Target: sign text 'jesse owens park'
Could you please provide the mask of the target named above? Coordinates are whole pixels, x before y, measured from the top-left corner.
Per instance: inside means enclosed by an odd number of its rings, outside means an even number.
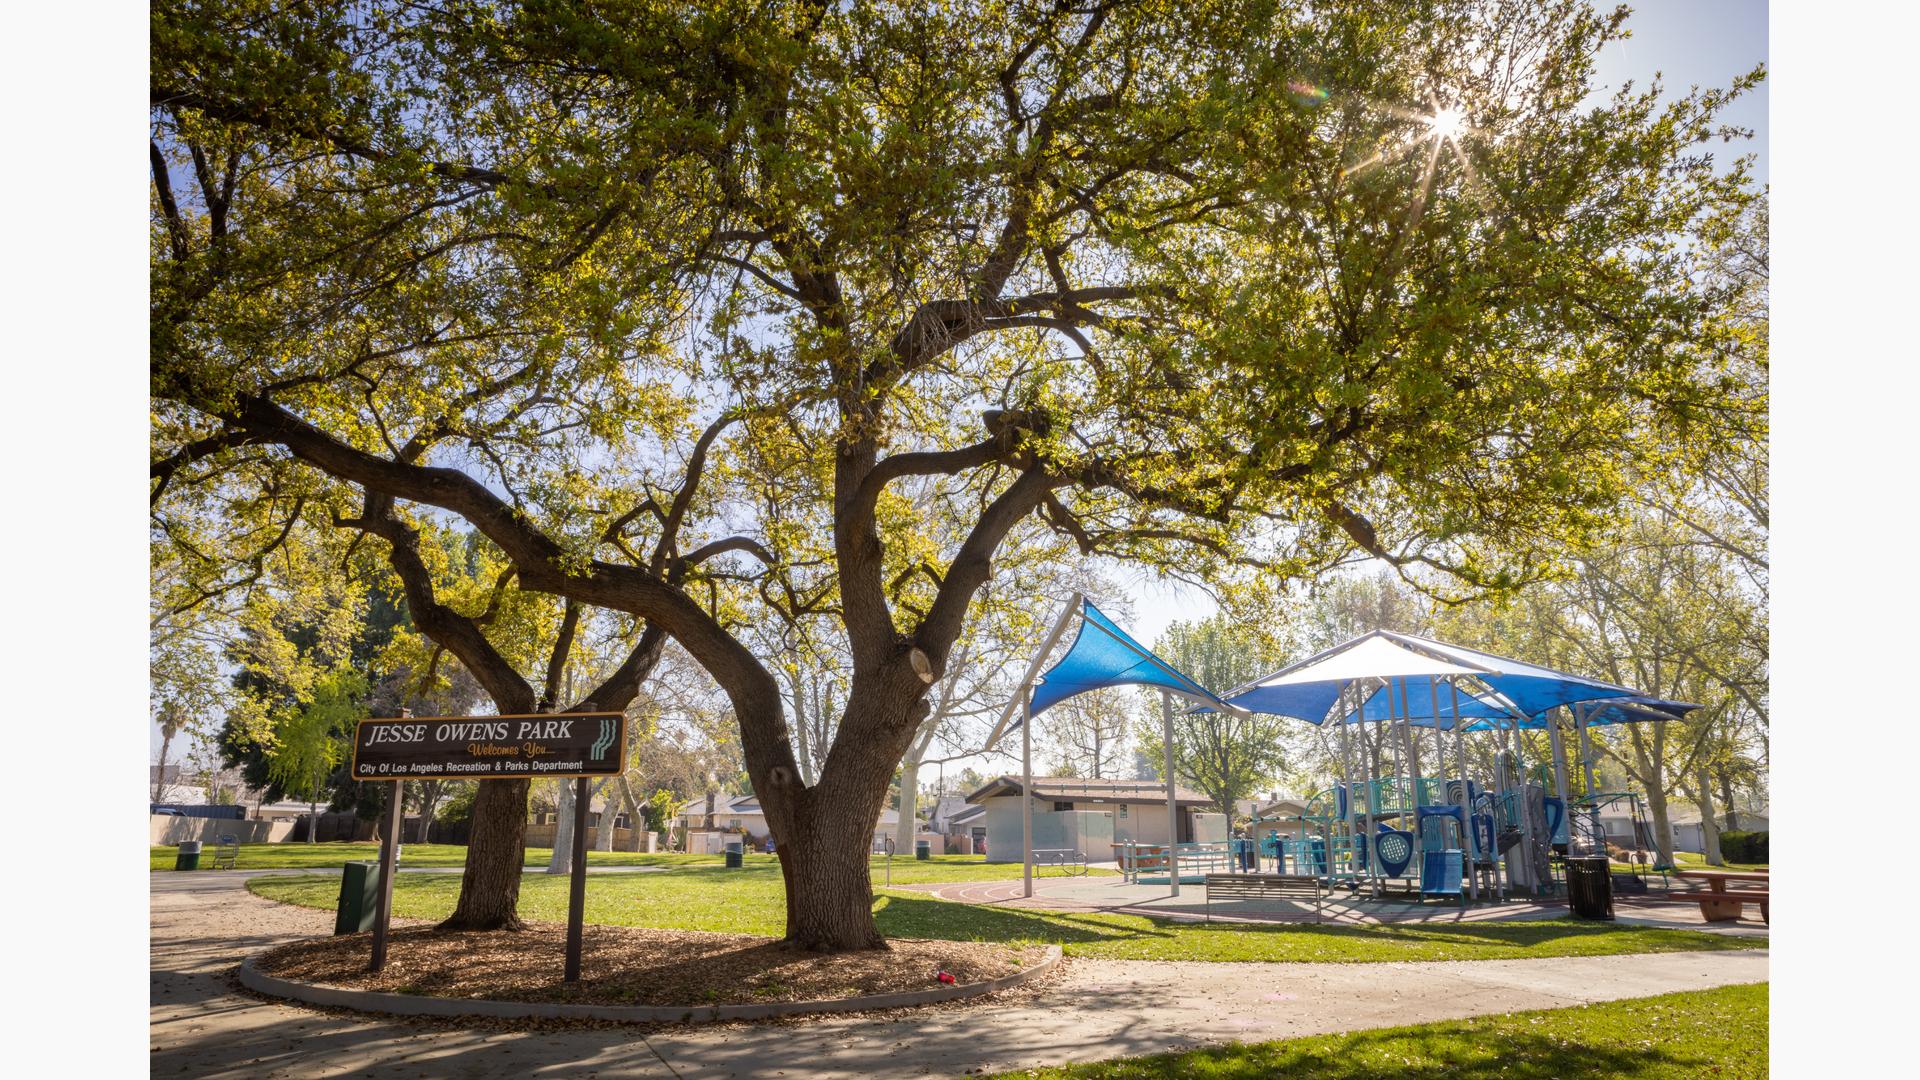
[[[352,776],[357,780],[387,780],[447,776],[467,779],[607,775],[622,772],[625,721],[622,713],[574,713],[464,717],[414,717],[362,720],[355,736]]]

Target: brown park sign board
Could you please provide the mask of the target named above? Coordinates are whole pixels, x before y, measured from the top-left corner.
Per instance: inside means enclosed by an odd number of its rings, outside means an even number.
[[[375,781],[440,778],[472,779],[564,777],[615,775],[624,770],[625,722],[622,712],[445,717],[410,717],[362,720],[355,735],[352,774],[354,780]]]

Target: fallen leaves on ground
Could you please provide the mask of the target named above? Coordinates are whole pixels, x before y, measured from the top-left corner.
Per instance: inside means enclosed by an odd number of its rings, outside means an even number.
[[[365,933],[299,942],[264,954],[257,963],[261,971],[281,978],[375,991],[455,998],[610,1005],[688,1007],[834,999],[939,988],[936,971],[946,970],[962,985],[1006,976],[1040,961],[1045,948],[962,941],[892,940],[890,950],[824,954],[789,947],[759,936],[592,925],[584,929],[581,981],[564,983],[565,926],[535,923],[517,932],[446,931],[429,926],[394,929],[390,936],[387,965],[377,976],[367,972],[371,936]]]

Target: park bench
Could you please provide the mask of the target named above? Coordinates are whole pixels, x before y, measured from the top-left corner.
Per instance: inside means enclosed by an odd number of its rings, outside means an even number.
[[[1207,874],[1204,880],[1207,922],[1211,919],[1211,900],[1216,899],[1262,899],[1313,900],[1316,918],[1321,917],[1324,896],[1321,881],[1314,876],[1253,873]]]
[[[1770,925],[1769,901],[1770,895],[1764,884],[1771,879],[1767,873],[1697,870],[1675,870],[1674,877],[1704,881],[1709,886],[1706,890],[1672,893],[1667,894],[1671,899],[1696,901],[1706,922],[1736,921],[1744,904],[1753,904],[1759,908],[1763,921]],[[1745,887],[1729,890],[1728,882],[1763,882],[1760,888]]]

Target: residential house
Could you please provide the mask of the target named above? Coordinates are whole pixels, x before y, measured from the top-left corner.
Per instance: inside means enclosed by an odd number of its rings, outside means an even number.
[[[1704,850],[1704,834],[1699,811],[1693,808],[1681,809],[1675,808],[1669,818],[1676,850],[1698,853]],[[1739,831],[1764,831],[1770,828],[1770,818],[1764,813],[1743,810],[1735,812],[1735,820]],[[1725,811],[1717,815],[1717,822],[1721,827],[1721,831],[1727,831]]]

